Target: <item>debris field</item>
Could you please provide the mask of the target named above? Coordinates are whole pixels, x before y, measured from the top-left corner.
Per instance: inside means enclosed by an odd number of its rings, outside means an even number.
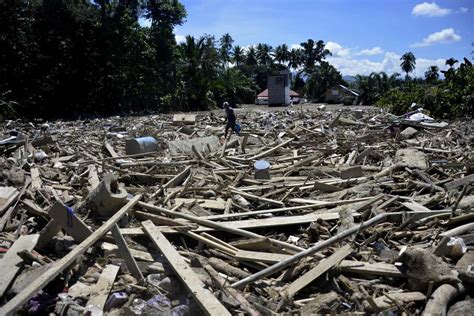
[[[473,121],[440,122],[399,117],[373,109],[342,109],[331,111],[293,107],[278,111],[236,110],[242,133],[224,140],[224,111],[47,122],[6,121],[0,128],[0,315],[169,315],[384,314],[463,315],[474,308],[473,287],[474,277],[474,189]]]

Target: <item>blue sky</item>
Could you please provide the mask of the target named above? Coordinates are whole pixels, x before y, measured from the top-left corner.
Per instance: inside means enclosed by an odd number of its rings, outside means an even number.
[[[206,33],[215,35],[218,39],[223,33],[230,33],[237,45],[246,46],[262,42],[276,46],[280,44],[297,45],[308,38],[324,40],[334,55],[328,60],[345,75],[367,74],[373,71],[399,72],[399,56],[408,51],[412,51],[417,58],[417,75],[421,76],[429,65],[437,65],[443,69],[445,59],[452,57],[459,59],[472,56],[474,37],[474,0],[439,0],[432,2],[405,0],[222,0],[180,0],[186,7],[188,15],[185,23],[175,29],[177,39],[181,40],[187,34],[198,36]]]

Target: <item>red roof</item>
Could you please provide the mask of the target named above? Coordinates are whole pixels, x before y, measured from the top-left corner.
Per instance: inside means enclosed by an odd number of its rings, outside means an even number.
[[[268,99],[268,89],[265,89],[265,90],[258,94],[257,97],[267,97]],[[296,92],[292,90],[290,90],[290,97],[299,97],[299,94]]]

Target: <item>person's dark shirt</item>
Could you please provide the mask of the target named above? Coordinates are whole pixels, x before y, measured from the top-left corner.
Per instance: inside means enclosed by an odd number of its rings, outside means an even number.
[[[228,107],[226,110],[227,120],[227,124],[231,125],[235,124],[236,120],[236,117],[234,111],[231,107]]]

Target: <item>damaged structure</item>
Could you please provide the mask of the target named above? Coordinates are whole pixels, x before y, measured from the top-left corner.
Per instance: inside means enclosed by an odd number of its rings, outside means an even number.
[[[301,109],[297,111],[286,109],[278,111],[235,110],[243,129],[240,137],[223,138],[223,113],[203,112],[192,115],[158,115],[44,123],[9,121],[1,125],[0,154],[0,315],[28,314],[89,315],[188,315],[364,314],[382,313],[386,314],[459,315],[473,309],[474,257],[474,190],[473,123],[469,121],[443,123],[416,121],[367,108],[361,113],[348,108],[331,111]]]

